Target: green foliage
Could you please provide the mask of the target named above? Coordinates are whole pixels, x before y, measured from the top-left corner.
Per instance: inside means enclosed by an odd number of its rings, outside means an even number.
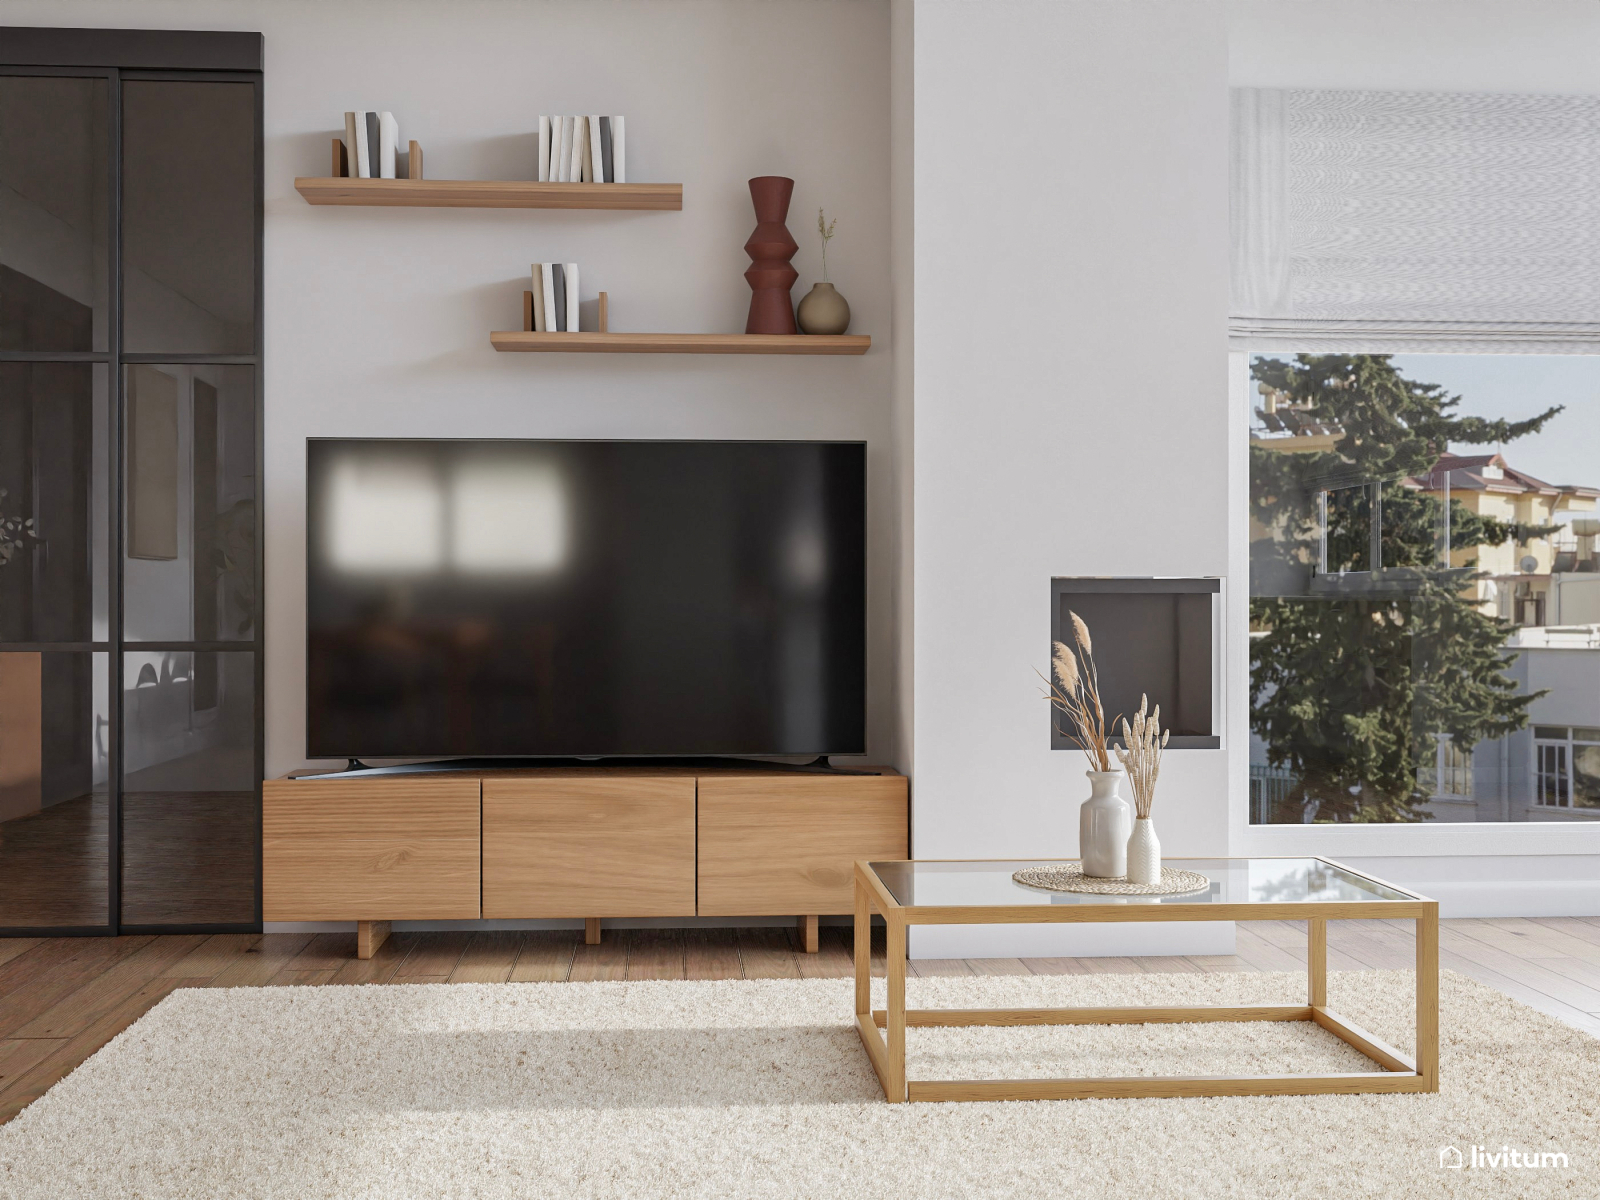
[[[1443,503],[1404,482],[1427,474],[1450,444],[1503,443],[1538,431],[1562,409],[1555,407],[1520,423],[1455,415],[1461,399],[1436,386],[1404,379],[1385,356],[1299,355],[1292,361],[1258,359],[1251,371],[1309,419],[1342,432],[1330,451],[1292,454],[1251,446],[1251,514],[1258,526],[1252,546],[1252,593],[1251,610],[1252,730],[1267,743],[1269,762],[1294,772],[1298,786],[1271,819],[1299,823],[1312,808],[1318,821],[1418,821],[1426,818],[1416,768],[1432,759],[1439,732],[1463,747],[1525,727],[1533,695],[1518,695],[1503,647],[1511,626],[1481,610],[1463,590],[1479,575],[1443,563]],[[1550,526],[1520,526],[1473,514],[1456,500],[1450,508],[1450,547],[1460,549],[1549,533]],[[1327,492],[1328,576],[1312,582],[1321,534],[1317,495]],[[1370,561],[1373,495],[1381,505],[1380,562]]]

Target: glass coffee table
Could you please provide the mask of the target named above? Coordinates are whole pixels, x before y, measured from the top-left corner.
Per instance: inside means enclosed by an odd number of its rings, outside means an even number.
[[[1012,872],[1062,860],[887,861],[855,863],[855,1005],[858,1031],[889,1102],[1437,1092],[1438,1078],[1438,903],[1325,858],[1284,858],[1165,860],[1166,864],[1198,872],[1209,880],[1208,890],[1173,896],[1113,896],[1047,891],[1015,883]],[[1303,1005],[1001,1009],[905,1009],[907,927],[914,925],[1254,920],[1305,920],[1308,924],[1307,1002]],[[906,1080],[907,1027],[1165,1023],[1206,1021],[1312,1021],[1368,1056],[1378,1070],[1348,1073],[1217,1076],[1143,1076],[1061,1079],[971,1080]],[[1327,1004],[1327,922],[1334,919],[1411,919],[1416,929],[1416,1055],[1414,1060],[1332,1011]],[[887,1009],[871,1009],[869,923],[875,910],[887,925]]]

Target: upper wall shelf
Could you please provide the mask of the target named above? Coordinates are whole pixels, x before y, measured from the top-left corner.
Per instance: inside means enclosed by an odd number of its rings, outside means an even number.
[[[295,180],[296,190],[312,205],[370,206],[680,211],[682,207],[682,183],[557,183],[530,181],[429,180],[422,176],[422,153],[417,141],[410,142],[409,178],[381,179],[346,177],[342,140],[333,139],[333,177],[302,177]]]

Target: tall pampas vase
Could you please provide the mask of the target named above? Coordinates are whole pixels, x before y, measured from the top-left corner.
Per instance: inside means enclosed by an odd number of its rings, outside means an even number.
[[[1124,747],[1115,750],[1126,771],[1135,797],[1136,818],[1126,848],[1126,876],[1129,882],[1144,885],[1158,885],[1162,875],[1161,850],[1151,817],[1155,785],[1159,776],[1161,755],[1169,734],[1159,729],[1159,704],[1146,719],[1147,697],[1141,695],[1141,705],[1131,727],[1126,719],[1122,721]]]

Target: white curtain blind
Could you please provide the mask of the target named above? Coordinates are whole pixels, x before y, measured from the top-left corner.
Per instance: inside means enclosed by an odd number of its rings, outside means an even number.
[[[1318,350],[1600,353],[1600,96],[1299,89],[1234,89],[1232,97],[1232,338],[1238,348]]]

